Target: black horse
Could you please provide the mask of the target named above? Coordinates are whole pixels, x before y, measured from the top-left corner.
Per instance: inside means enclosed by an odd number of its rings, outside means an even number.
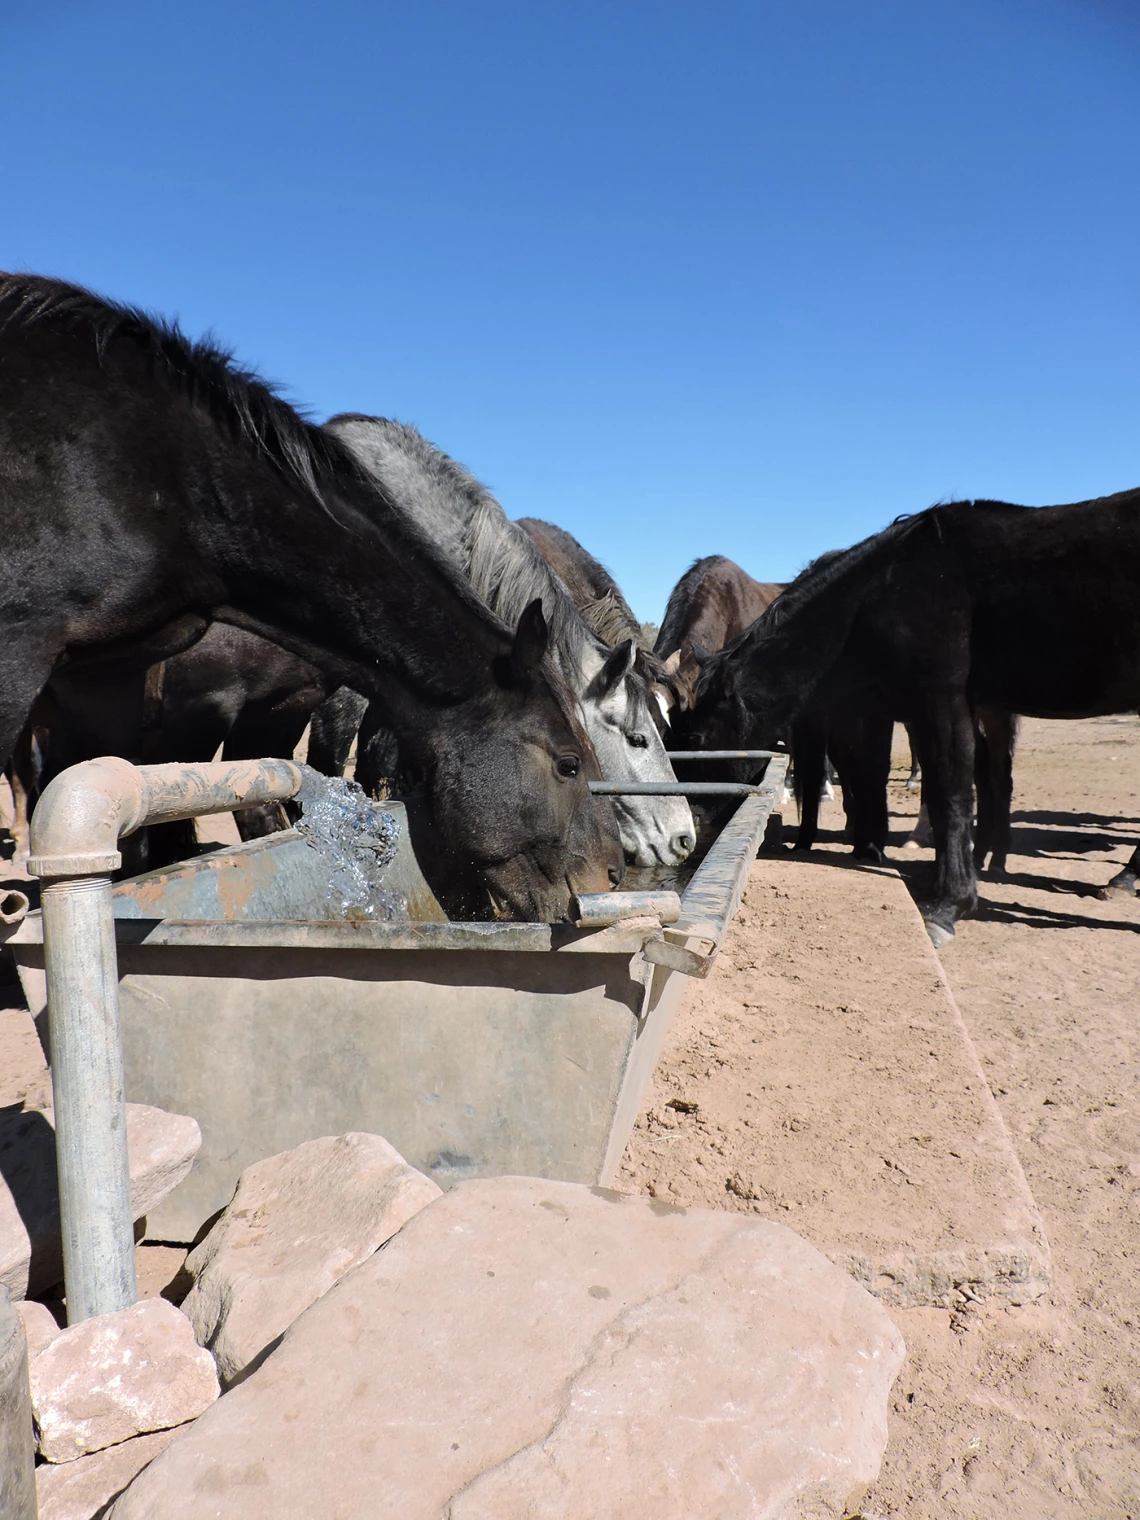
[[[612,814],[592,801],[586,784],[597,765],[572,703],[546,660],[547,634],[541,606],[528,608],[513,637],[335,438],[310,426],[268,387],[209,344],[188,342],[175,328],[56,280],[0,275],[0,490],[4,511],[6,574],[0,600],[0,760],[9,757],[34,701],[55,669],[139,650],[143,667],[187,649],[215,619],[259,633],[382,702],[402,745],[422,773],[431,824],[433,874],[457,896],[493,901],[499,911],[526,918],[561,919],[574,891],[604,889],[623,865]]]
[[[736,643],[704,665],[698,695],[701,736],[708,747],[761,743],[810,707],[865,700],[912,724],[918,745],[937,856],[926,919],[936,943],[952,934],[955,921],[976,909],[977,893],[972,837],[975,711],[983,706],[1044,717],[1077,718],[1137,710],[1140,693],[1140,490],[1081,503],[1037,509],[986,501],[939,506],[898,522],[820,567],[810,567]]]

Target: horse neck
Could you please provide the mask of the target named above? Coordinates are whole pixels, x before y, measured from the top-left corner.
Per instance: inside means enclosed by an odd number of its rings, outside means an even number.
[[[510,636],[462,582],[461,578],[370,491],[351,486],[338,492],[326,491],[333,501],[333,521],[315,503],[297,497],[277,505],[277,513],[291,524],[288,534],[237,536],[235,573],[243,588],[233,602],[305,657],[331,656],[359,672],[357,680],[367,691],[381,685],[386,703],[416,721],[426,721],[432,712],[483,696],[493,689],[492,663],[510,651]],[[252,564],[247,545],[260,540],[262,552]],[[310,533],[302,531],[298,522],[307,519]]]
[[[866,582],[853,578],[825,588],[819,595],[798,605],[771,624],[764,615],[753,623],[727,650],[724,656],[742,673],[742,692],[747,705],[758,707],[775,698],[789,702],[796,713],[803,710],[818,686],[839,657],[866,593]]]

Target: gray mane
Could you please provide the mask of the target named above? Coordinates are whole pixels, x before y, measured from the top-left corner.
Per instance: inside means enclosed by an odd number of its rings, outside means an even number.
[[[526,607],[537,598],[541,599],[549,631],[552,657],[563,670],[579,671],[588,652],[606,653],[578,610],[565,584],[540,555],[525,531],[510,520],[495,497],[460,464],[428,441],[414,427],[393,420],[342,413],[324,425],[352,449],[414,517],[420,528],[460,565],[476,593],[509,628],[514,628]]]
[[[567,588],[534,547],[527,534],[508,519],[500,504],[486,491],[469,519],[465,543],[466,559],[465,569],[475,590],[510,628],[514,626],[525,609],[536,597],[541,598],[549,630],[552,649],[578,668],[588,650],[598,650],[598,640],[574,603]]]

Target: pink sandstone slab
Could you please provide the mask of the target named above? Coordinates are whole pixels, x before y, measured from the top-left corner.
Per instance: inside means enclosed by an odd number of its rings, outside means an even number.
[[[887,1394],[904,1354],[901,1339],[878,1302],[812,1247],[782,1225],[748,1216],[676,1207],[592,1188],[525,1177],[462,1183],[411,1219],[402,1231],[304,1313],[261,1367],[208,1411],[125,1492],[111,1511],[115,1520],[366,1520],[385,1514],[404,1520],[584,1520],[762,1520],[766,1517],[842,1515],[845,1497],[875,1477],[885,1445]]]

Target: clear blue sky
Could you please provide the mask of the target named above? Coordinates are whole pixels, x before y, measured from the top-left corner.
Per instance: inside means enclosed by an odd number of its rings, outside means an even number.
[[[1039,504],[1140,485],[1140,5],[1134,0],[599,0],[404,0],[225,0],[47,0],[35,7],[5,1],[0,108],[0,266],[62,275],[213,332],[321,417],[348,408],[407,419],[487,481],[509,512],[559,521],[611,565],[642,617],[658,617],[671,586],[695,555],[723,551],[763,580],[790,577],[807,559],[943,497],[988,495]]]

